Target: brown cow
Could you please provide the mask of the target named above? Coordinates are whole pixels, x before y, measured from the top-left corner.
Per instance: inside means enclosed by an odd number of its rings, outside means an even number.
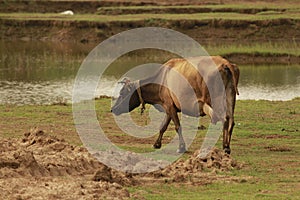
[[[234,111],[236,99],[236,95],[238,91],[237,87],[239,78],[239,70],[236,65],[219,56],[203,56],[186,59],[172,59],[165,63],[155,75],[145,79],[132,82],[126,81],[120,92],[120,95],[117,100],[111,111],[116,115],[132,111],[135,108],[142,104],[142,110],[146,103],[153,105],[158,109],[167,113],[160,129],[159,135],[154,145],[154,148],[160,148],[163,135],[167,128],[171,120],[174,122],[176,131],[179,137],[179,147],[178,152],[185,152],[186,150],[184,141],[181,132],[180,122],[177,113],[181,112],[188,115],[197,117],[207,115],[211,118],[211,122],[215,124],[220,120],[223,124],[223,148],[226,153],[230,154],[230,142],[234,124]],[[219,76],[221,81],[221,87],[216,84]]]

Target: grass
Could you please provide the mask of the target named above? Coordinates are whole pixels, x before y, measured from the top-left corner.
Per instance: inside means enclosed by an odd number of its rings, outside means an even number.
[[[143,6],[119,6],[103,7],[99,7],[97,14],[120,14],[135,13],[133,12],[140,13],[144,12],[147,13],[166,13],[164,14],[171,13],[184,13],[182,12],[196,13],[222,12],[250,13],[254,13],[277,14],[284,12],[292,12],[299,11],[300,7],[299,4],[293,3],[285,3],[281,4],[275,3],[276,4],[268,3],[261,3],[257,2],[253,3],[245,2],[243,3],[232,4],[230,3],[226,4],[212,5],[175,5],[155,6],[151,5]]]
[[[138,189],[143,190],[143,194],[146,199],[153,199],[157,200],[164,199],[187,199],[185,200],[193,199],[198,200],[217,199],[228,200],[232,199],[236,200],[243,199],[281,199],[293,199],[296,197],[286,193],[289,188],[283,188],[277,192],[277,187],[273,185],[264,185],[267,183],[260,183],[253,181],[249,183],[218,183],[195,187],[193,186],[180,185],[180,186],[165,185],[161,186],[153,186],[153,188],[144,189],[143,187]],[[137,191],[135,187],[133,191]]]
[[[30,131],[31,128],[38,127],[43,130],[47,130],[48,133],[56,135],[56,136],[65,138],[69,143],[77,145],[81,145],[81,142],[76,134],[76,131],[72,119],[72,111],[71,106],[64,106],[60,105],[50,106],[40,106],[30,105],[24,106],[4,105],[0,105],[1,115],[1,136],[8,137],[22,137],[24,133]]]
[[[240,170],[235,169],[223,174],[235,177],[241,177],[240,181],[223,181],[205,185],[193,185],[167,184],[129,187],[130,192],[135,193],[139,193],[147,199],[300,199],[299,185],[300,179],[300,161],[299,157],[300,149],[299,127],[300,121],[300,97],[291,101],[259,101],[245,100],[237,102],[235,118],[236,124],[231,146],[233,158],[240,162],[244,162],[244,167]],[[73,123],[71,105],[33,106],[24,106],[0,105],[0,124],[1,128],[0,133],[1,137],[20,137],[32,127],[38,127],[53,135],[63,138],[69,142],[76,145],[81,145]],[[96,101],[97,117],[102,128],[110,139],[123,148],[138,152],[146,152],[150,151],[155,138],[135,139],[121,132],[116,126],[113,120],[113,116],[110,112],[110,99],[101,99]],[[205,134],[206,130],[201,130],[190,147],[189,152],[182,158],[186,158],[190,154],[200,147],[202,139]],[[131,115],[135,122],[139,124],[145,124],[146,117],[140,117],[138,110],[135,110]],[[164,138],[163,144],[166,144],[174,135],[174,126],[171,124]],[[200,124],[208,125],[209,119],[206,117],[200,119]],[[221,149],[221,140],[216,144]]]
[[[55,13],[44,13],[46,14],[38,13],[0,13],[0,19],[28,20],[48,20],[79,21],[101,22],[122,21],[137,21],[150,19],[173,20],[210,20],[214,19],[235,20],[248,20],[253,21],[262,20],[289,19],[300,20],[299,9],[297,12],[271,13],[263,15],[251,14],[243,14],[231,12],[204,13],[182,14],[153,14],[149,13],[143,14],[135,14],[117,15],[109,16],[105,15],[83,14],[77,14],[73,16],[68,16],[62,15]]]
[[[300,56],[300,48],[299,43],[294,40],[288,43],[286,42],[275,41],[263,42],[257,42],[237,43],[233,42],[229,44],[223,43],[222,42],[218,44],[205,44],[203,45],[207,51],[210,55],[224,55],[222,56],[229,54],[249,54],[270,55],[289,55]]]

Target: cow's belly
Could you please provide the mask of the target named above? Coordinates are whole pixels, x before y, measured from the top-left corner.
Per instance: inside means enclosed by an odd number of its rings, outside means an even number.
[[[196,96],[195,91],[187,80],[188,78],[181,74],[173,70],[171,71],[170,71],[167,77],[167,82],[166,80],[167,87],[171,92],[170,94],[174,103],[178,109],[179,110],[183,113],[190,116],[194,116],[197,117],[203,115],[203,113],[202,109],[203,105],[199,104],[199,97]]]
[[[203,107],[202,102],[194,101],[195,102],[190,102],[186,101],[186,103],[183,103],[185,104],[181,106],[181,111],[183,114],[195,117],[203,116],[206,114],[203,111]]]
[[[197,99],[197,98],[194,93],[195,92],[189,93],[185,91],[185,92],[177,93],[177,95],[176,96],[173,92],[172,95],[171,95],[175,105],[179,111],[180,111],[184,114],[195,117],[197,117],[205,115],[203,111],[203,103]]]

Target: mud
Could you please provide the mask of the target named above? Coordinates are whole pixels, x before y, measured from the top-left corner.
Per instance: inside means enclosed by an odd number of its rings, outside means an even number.
[[[29,132],[19,139],[0,139],[0,199],[39,199],[37,198],[49,199],[127,199],[132,197],[139,198],[139,194],[130,194],[126,187],[153,184],[164,184],[168,183],[173,184],[208,184],[217,181],[245,181],[245,178],[237,177],[233,177],[226,175],[218,175],[218,172],[228,171],[234,168],[239,169],[244,166],[219,149],[215,149],[204,158],[200,159],[196,156],[200,153],[197,151],[187,159],[180,159],[163,169],[157,171],[144,174],[130,174],[117,171],[101,163],[92,156],[85,148],[71,145],[61,139],[47,134],[43,131],[34,129]],[[148,163],[139,162],[139,166],[147,167]]]

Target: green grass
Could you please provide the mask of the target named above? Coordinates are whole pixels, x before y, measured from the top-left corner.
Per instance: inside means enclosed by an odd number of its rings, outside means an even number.
[[[71,106],[54,105],[48,106],[43,106],[29,105],[25,106],[5,105],[1,105],[0,108],[1,112],[0,123],[1,130],[0,135],[3,137],[14,137],[18,138],[22,137],[24,133],[30,131],[31,128],[37,127],[43,130],[47,130],[48,133],[56,135],[56,136],[65,138],[69,142],[76,145],[80,145],[81,143],[76,133],[73,121],[72,120],[72,111]]]
[[[233,151],[232,156],[239,161],[245,163],[245,167],[240,170],[234,170],[225,174],[240,177],[252,177],[244,181],[227,183],[223,182],[197,186],[185,185],[176,186],[167,184],[163,185],[156,185],[144,187],[131,188],[132,191],[143,190],[142,194],[147,199],[300,199],[299,183],[300,181],[299,171],[300,161],[299,157],[300,147],[299,129],[300,119],[300,106],[299,108],[300,98],[292,101],[286,102],[254,101],[238,101],[236,113],[236,126],[233,137],[232,144]],[[266,147],[270,146],[277,147],[288,147],[292,151],[271,151]],[[282,131],[284,127],[287,131]]]
[[[140,192],[146,199],[163,200],[161,199],[196,200],[200,200],[217,199],[228,200],[235,199],[233,200],[248,199],[270,199],[274,200],[279,199],[297,199],[298,196],[294,196],[286,192],[291,188],[282,188],[278,190],[278,186],[274,185],[266,185],[266,183],[260,183],[257,181],[250,181],[252,182],[236,183],[226,183],[226,182],[211,184],[203,186],[196,186],[198,187],[187,185],[173,186],[168,184],[155,186],[146,188],[138,187],[140,188],[132,188],[131,191],[136,192],[140,190],[144,192]]]
[[[123,21],[136,21],[153,19],[170,20],[210,20],[214,19],[235,20],[248,20],[253,21],[260,20],[264,20],[287,19],[285,18],[299,20],[300,18],[299,11],[296,12],[286,12],[281,14],[275,13],[270,13],[267,15],[247,14],[233,13],[228,12],[220,13],[205,13],[183,14],[137,14],[117,15],[109,16],[105,15],[83,14],[79,14],[72,16],[68,16],[62,15],[55,13],[47,13],[43,14],[39,13],[0,13],[0,19],[28,20],[48,20],[79,21],[88,21],[92,22],[95,21],[100,22]]]
[[[272,41],[268,42],[257,42],[251,43],[253,42],[241,43],[234,43],[234,42],[230,44],[226,43],[225,44],[221,42],[218,44],[205,44],[203,45],[208,53],[211,55],[224,55],[222,56],[229,54],[253,54],[266,55],[267,58],[269,54],[270,55],[289,55],[300,56],[300,46],[298,42],[294,41],[288,42],[290,43],[284,42],[279,42],[281,41],[276,42]]]

